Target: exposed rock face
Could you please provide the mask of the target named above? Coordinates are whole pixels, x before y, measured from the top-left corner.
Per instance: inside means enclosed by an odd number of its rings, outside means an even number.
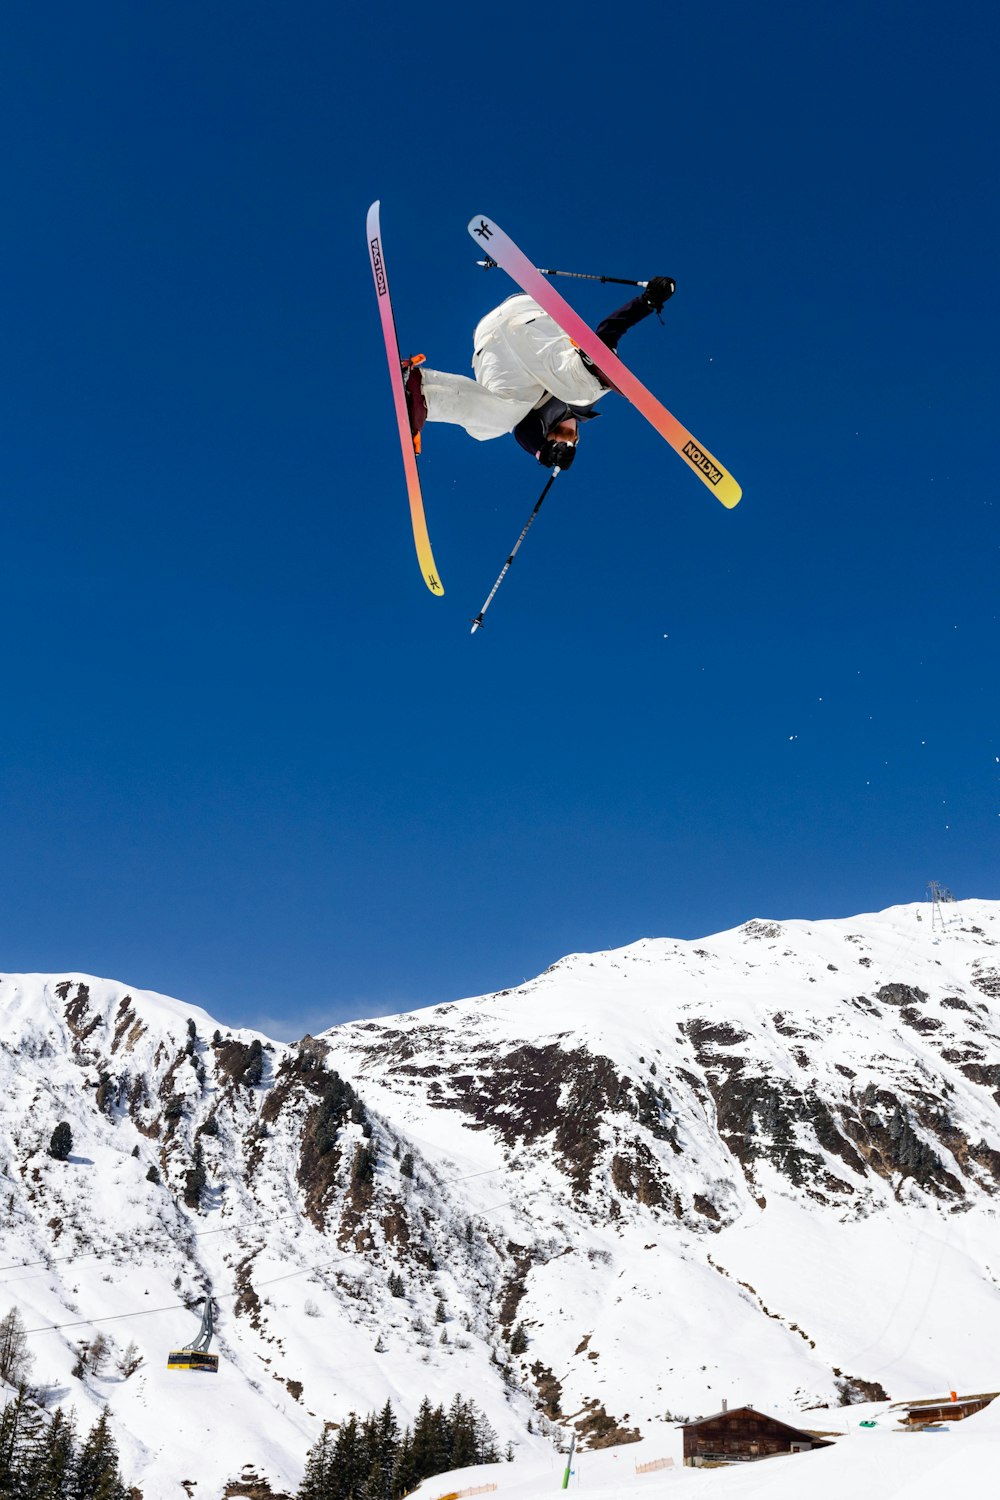
[[[830,1224],[864,1223],[898,1205],[911,1212],[994,1215],[1000,1180],[1000,1024],[980,999],[994,972],[982,954],[1000,939],[998,908],[976,902],[976,922],[956,906],[946,944],[923,927],[919,908],[907,908],[898,928],[882,932],[867,919],[825,924],[750,922],[731,934],[696,945],[647,942],[611,955],[570,957],[523,989],[390,1021],[343,1027],[325,1037],[343,1072],[367,1091],[381,1114],[422,1126],[432,1113],[459,1112],[464,1133],[477,1132],[480,1155],[490,1140],[513,1177],[544,1178],[558,1213],[616,1227],[646,1222],[710,1243],[782,1198],[831,1215]],[[531,1327],[538,1287],[550,1284],[548,1244],[531,1250],[520,1236],[503,1306]],[[837,1364],[831,1399],[858,1399],[877,1386],[862,1370],[845,1376]],[[552,1400],[550,1361],[527,1366]],[[769,1309],[765,1314],[818,1349],[795,1320]]]

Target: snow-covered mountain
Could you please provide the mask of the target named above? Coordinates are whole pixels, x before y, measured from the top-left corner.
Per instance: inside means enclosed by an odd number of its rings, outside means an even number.
[[[0,978],[0,1314],[17,1305],[29,1332],[33,1381],[79,1411],[84,1426],[109,1402],[127,1474],[145,1494],[215,1496],[248,1465],[278,1490],[293,1491],[321,1424],[386,1402],[411,1417],[422,1398],[472,1397],[520,1455],[545,1452],[551,1424],[571,1423],[591,1445],[669,1432],[675,1418],[718,1409],[723,1397],[794,1412],[816,1404],[997,1386],[1000,1334],[1000,902],[964,901],[933,911],[924,904],[839,921],[757,921],[701,941],[646,940],[612,953],[570,956],[522,988],[377,1021],[352,1022],[291,1046],[221,1027],[196,1007],[83,975]],[[197,1332],[196,1303],[209,1287],[217,1302],[218,1376],[166,1372],[166,1353]],[[74,1377],[79,1342],[101,1332],[112,1347],[103,1371]],[[73,1131],[68,1160],[48,1154],[58,1121]],[[117,1368],[131,1341],[145,1361],[128,1379]]]

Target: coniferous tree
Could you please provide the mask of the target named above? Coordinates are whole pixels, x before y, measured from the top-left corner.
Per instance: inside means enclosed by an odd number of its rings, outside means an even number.
[[[195,1144],[193,1163],[191,1168],[185,1174],[184,1202],[187,1207],[197,1210],[200,1206],[202,1193],[207,1183],[207,1175],[204,1163],[203,1149],[200,1140]]]
[[[396,1448],[392,1474],[392,1495],[397,1498],[407,1495],[415,1486],[418,1480],[414,1463],[412,1432],[407,1427]]]
[[[66,1161],[72,1149],[73,1141],[72,1132],[68,1122],[62,1121],[57,1124],[50,1139],[49,1153],[55,1160]]]
[[[475,1427],[474,1408],[456,1395],[449,1410],[447,1420],[450,1443],[449,1468],[462,1468],[470,1466],[478,1462],[478,1450]]]
[[[499,1462],[499,1453],[497,1445],[497,1435],[483,1412],[478,1409],[473,1402],[470,1402],[476,1437],[477,1463],[488,1463]]]
[[[416,1483],[434,1473],[434,1432],[433,1409],[428,1398],[424,1397],[419,1408],[414,1424],[412,1443],[412,1460]]]
[[[375,1413],[370,1413],[360,1422],[359,1439],[359,1466],[364,1476],[363,1487],[367,1480],[369,1472],[378,1459],[379,1454],[378,1435],[378,1421]]]
[[[367,1141],[358,1145],[356,1149],[351,1171],[352,1186],[364,1188],[373,1182],[377,1157],[377,1148],[374,1142]]]
[[[29,1400],[27,1384],[22,1380],[13,1399],[7,1403],[0,1414],[0,1495],[17,1495],[26,1454],[25,1447],[33,1432],[35,1412]]]
[[[24,1467],[22,1486],[24,1500],[73,1500],[76,1448],[75,1419],[64,1415],[61,1408],[57,1408],[50,1423],[43,1425],[36,1434],[34,1444]]]
[[[256,1037],[251,1043],[249,1049],[248,1060],[244,1068],[241,1082],[253,1088],[260,1083],[263,1075],[263,1066],[262,1043]]]
[[[438,1405],[434,1410],[434,1426],[437,1452],[435,1472],[443,1472],[451,1467],[451,1435],[447,1416],[443,1405]]]
[[[333,1445],[329,1431],[325,1430],[308,1454],[303,1479],[297,1492],[296,1500],[328,1500],[332,1492],[330,1487],[333,1459]]]
[[[450,1459],[451,1446],[446,1417],[442,1406],[432,1407],[426,1397],[419,1410],[414,1430],[414,1452],[418,1473],[418,1480],[446,1471],[451,1466]]]
[[[456,1395],[444,1421],[444,1429],[448,1444],[447,1468],[463,1467],[475,1464],[499,1461],[496,1434],[484,1415],[472,1400],[467,1401]]]
[[[365,1476],[362,1464],[363,1460],[358,1423],[355,1414],[351,1413],[338,1432],[334,1451],[333,1468],[333,1484],[330,1491],[330,1500],[358,1500]]]
[[[390,1402],[387,1400],[377,1418],[376,1431],[376,1459],[381,1475],[381,1500],[389,1500],[392,1493],[392,1480],[394,1461],[399,1439],[399,1427]]]
[[[105,1407],[88,1436],[78,1456],[72,1500],[129,1500],[119,1472],[117,1448],[110,1430],[108,1411]]]
[[[381,1463],[377,1459],[369,1468],[361,1492],[361,1500],[386,1500],[386,1476],[383,1471]]]

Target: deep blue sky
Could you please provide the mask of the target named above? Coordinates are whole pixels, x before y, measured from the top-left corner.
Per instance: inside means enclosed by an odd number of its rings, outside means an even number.
[[[920,898],[932,877],[963,895],[1000,897],[998,667],[996,9],[984,4],[647,5],[350,7],[341,20],[329,4],[122,4],[6,6],[0,82],[3,165],[2,644],[0,651],[0,969],[87,970],[182,996],[225,1019],[287,1032],[506,986],[562,956],[654,935],[700,936],[755,916],[835,916]],[[445,599],[427,593],[415,564],[364,235],[365,211],[378,196],[402,343],[444,368],[467,370],[474,322],[513,288],[500,272],[481,272],[464,226],[473,212],[492,214],[539,264],[679,282],[662,327],[647,321],[620,348],[632,368],[741,480],[745,501],[727,514],[638,415],[612,395],[539,517],[479,636],[467,630],[539,492],[540,471],[508,439],[480,446],[454,428],[428,432],[422,480]],[[617,303],[612,289],[561,284],[592,321]]]

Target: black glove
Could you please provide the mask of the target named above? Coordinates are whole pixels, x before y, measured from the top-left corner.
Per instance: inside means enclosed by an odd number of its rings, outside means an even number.
[[[572,464],[575,458],[576,450],[575,444],[562,441],[554,441],[546,439],[538,453],[538,461],[544,466],[551,468],[557,467],[562,471],[567,470]]]
[[[647,284],[642,297],[657,313],[661,312],[664,305],[673,294],[676,288],[675,282],[671,277],[658,276],[651,279]]]

